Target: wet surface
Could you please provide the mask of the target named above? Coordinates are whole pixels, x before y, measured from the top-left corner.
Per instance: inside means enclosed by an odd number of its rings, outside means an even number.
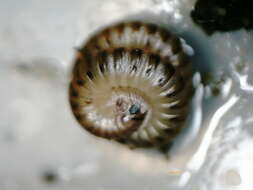
[[[253,100],[253,78],[251,74],[253,70],[253,58],[252,51],[253,41],[252,32],[243,29],[234,32],[218,33],[209,36],[193,23],[189,15],[196,2],[192,0],[118,1],[75,1],[75,3],[65,0],[43,1],[35,0],[23,1],[12,0],[2,2],[0,17],[1,24],[0,33],[0,98],[0,149],[1,153],[0,172],[0,190],[52,189],[127,190],[132,189],[147,190],[151,189],[194,190],[251,190],[252,184],[253,132],[252,128],[253,116],[252,110]],[[192,116],[188,122],[188,126],[166,157],[157,150],[131,149],[119,144],[93,137],[84,131],[75,120],[71,112],[68,100],[68,87],[70,72],[75,54],[75,48],[81,45],[94,31],[103,26],[131,16],[149,19],[162,24],[186,40],[194,50],[193,64],[195,71],[199,73],[195,79],[197,94],[193,104]]]

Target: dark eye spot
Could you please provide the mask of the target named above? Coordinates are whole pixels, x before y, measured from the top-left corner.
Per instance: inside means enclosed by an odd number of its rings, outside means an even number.
[[[135,104],[134,104],[130,107],[129,112],[131,115],[136,114],[138,114],[140,111],[140,106]]]

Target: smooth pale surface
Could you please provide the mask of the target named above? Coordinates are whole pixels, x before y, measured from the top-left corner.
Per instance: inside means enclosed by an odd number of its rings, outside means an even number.
[[[194,0],[142,0],[136,1],[116,0],[81,0],[72,1],[66,0],[28,0],[24,1],[12,0],[1,0],[0,13],[0,90],[1,94],[0,105],[0,148],[1,152],[0,173],[0,190],[50,189],[127,190],[131,189],[146,190],[158,189],[221,190],[248,190],[252,188],[253,143],[252,138],[253,132],[252,128],[253,118],[252,110],[253,100],[253,78],[248,74],[253,72],[252,66],[253,58],[252,50],[253,40],[252,34],[243,30],[231,33],[218,33],[208,37],[192,23],[189,13],[194,4]],[[204,98],[199,97],[196,106],[199,113],[193,114],[196,118],[189,130],[199,128],[190,143],[178,143],[178,147],[174,147],[169,161],[155,151],[131,150],[114,143],[95,138],[81,129],[73,117],[68,103],[67,88],[72,60],[75,52],[74,48],[79,46],[92,32],[105,25],[129,17],[158,21],[169,27],[191,45],[195,51],[194,68],[198,69],[204,78],[207,71],[214,73],[213,79],[218,83],[204,87],[200,85],[198,93],[202,94]],[[55,173],[57,181],[47,184],[42,176],[49,171]],[[212,86],[222,86],[221,95],[213,97],[209,96]],[[183,137],[189,138],[189,133],[185,133]],[[203,99],[203,107],[200,106]]]

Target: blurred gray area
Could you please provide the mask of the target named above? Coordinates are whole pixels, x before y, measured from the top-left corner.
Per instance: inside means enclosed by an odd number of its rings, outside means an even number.
[[[155,189],[164,190],[170,189],[209,190],[250,190],[253,184],[251,175],[253,168],[253,150],[252,131],[253,116],[252,111],[253,77],[248,74],[253,72],[252,66],[253,56],[252,52],[253,38],[252,32],[247,32],[243,30],[229,33],[218,33],[210,37],[206,36],[203,32],[192,23],[189,14],[194,4],[195,0],[138,0],[134,1],[124,0],[78,0],[74,1],[64,0],[0,0],[0,106],[0,190],[65,189],[78,190],[151,190]],[[173,156],[174,160],[169,159],[155,150],[130,149],[112,142],[108,142],[91,136],[80,127],[72,115],[68,101],[68,84],[76,46],[81,46],[91,33],[99,28],[116,21],[130,18],[151,20],[162,24],[185,39],[193,48],[195,52],[193,59],[194,68],[201,73],[203,79],[210,74],[212,79],[204,88],[203,113],[201,128],[195,141],[187,146],[187,151]],[[208,130],[217,121],[217,126],[214,132],[203,163],[197,171],[187,167],[188,162],[198,149],[201,143],[205,141],[205,135]],[[232,97],[236,97],[236,103],[219,120],[215,118],[218,109]],[[178,185],[183,174],[189,170],[191,178],[182,186]],[[219,88],[221,95],[213,97],[209,95],[213,88]]]

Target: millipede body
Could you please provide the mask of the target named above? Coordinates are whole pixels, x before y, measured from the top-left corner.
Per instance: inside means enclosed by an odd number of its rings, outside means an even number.
[[[69,90],[71,107],[74,114],[81,126],[94,135],[105,138],[136,146],[151,146],[156,145],[161,146],[165,144],[171,143],[183,127],[189,111],[189,104],[192,92],[192,68],[189,56],[184,49],[185,42],[167,30],[163,28],[153,24],[132,21],[124,23],[115,24],[99,31],[88,40],[83,47],[78,50],[73,70],[73,76]]]

